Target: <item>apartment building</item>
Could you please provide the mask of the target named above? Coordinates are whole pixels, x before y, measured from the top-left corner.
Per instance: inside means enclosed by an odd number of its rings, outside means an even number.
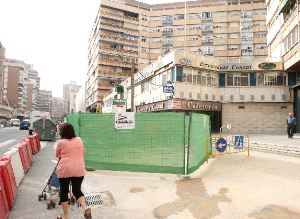
[[[44,112],[48,112],[51,113],[52,111],[52,91],[43,90],[39,90],[37,97],[37,100],[35,110]]]
[[[135,68],[140,70],[170,52],[175,50],[181,53],[191,53],[197,55],[216,57],[220,60],[238,62],[245,60],[263,59],[267,56],[266,41],[267,29],[265,23],[266,9],[265,0],[220,0],[212,1],[204,0],[176,3],[150,5],[132,0],[102,0],[100,8],[97,15],[90,35],[88,53],[88,68],[86,87],[86,108],[95,108],[98,103],[102,103],[104,96],[111,88],[120,83],[132,74],[132,69]]]
[[[25,117],[29,116],[31,111],[34,110],[34,105],[35,107],[37,97],[37,93],[39,89],[40,79],[37,71],[33,69],[32,65],[26,63],[22,61],[13,59],[5,59],[4,62],[5,69],[4,74],[4,85],[3,83],[4,90],[4,94],[6,95],[8,103],[14,110],[14,117]]]
[[[75,81],[70,81],[70,83],[68,84],[63,85],[63,97],[67,102],[68,108],[68,112],[74,113],[75,111],[75,99],[76,95],[79,91],[81,87],[80,85],[77,85]]]
[[[54,121],[63,121],[64,116],[65,116],[69,113],[68,106],[68,101],[63,98],[54,97],[52,98],[51,119]]]
[[[293,98],[294,105],[293,106],[294,113],[298,120],[300,119],[300,44],[299,40],[300,30],[300,12],[299,8],[300,4],[298,0],[285,0],[281,1],[277,0],[267,0],[266,2],[268,10],[266,19],[268,30],[267,42],[270,55],[270,57],[279,57],[283,60],[284,70],[288,73],[289,79],[289,84]],[[298,123],[297,131],[300,131],[300,123]]]

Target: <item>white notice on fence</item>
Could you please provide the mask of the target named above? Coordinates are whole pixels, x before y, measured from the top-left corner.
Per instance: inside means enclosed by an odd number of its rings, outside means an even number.
[[[115,129],[134,129],[135,127],[135,113],[133,112],[116,112],[115,115]]]

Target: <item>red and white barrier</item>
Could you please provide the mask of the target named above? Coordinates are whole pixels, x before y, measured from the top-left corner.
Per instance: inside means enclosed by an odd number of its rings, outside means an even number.
[[[11,162],[12,166],[16,181],[16,185],[19,186],[20,183],[24,176],[24,171],[21,159],[18,148],[12,148],[12,149],[5,153],[4,155],[7,155],[11,157]]]
[[[3,185],[6,196],[9,208],[10,209],[12,208],[16,197],[16,193],[17,189],[15,178],[13,170],[11,163],[11,157],[6,155],[1,158],[0,161],[1,176],[3,183]]]
[[[30,162],[28,156],[27,147],[26,149],[26,144],[21,143],[18,145],[18,149],[20,157],[22,163],[23,169],[25,173],[27,172],[30,166]]]
[[[36,137],[35,136],[31,136],[27,138],[26,139],[25,141],[27,141],[28,138],[31,147],[32,153],[32,154],[36,154],[38,151],[38,146],[36,141]]]
[[[8,219],[9,211],[9,207],[8,205],[6,196],[2,180],[1,176],[2,174],[1,175],[2,171],[2,170],[0,167],[0,218],[3,219]]]

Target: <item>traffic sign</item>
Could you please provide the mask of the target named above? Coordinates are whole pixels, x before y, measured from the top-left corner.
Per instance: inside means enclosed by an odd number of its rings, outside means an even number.
[[[171,87],[170,85],[167,85],[163,86],[163,92],[166,93],[173,93],[174,92],[174,88],[171,84]]]
[[[244,143],[244,136],[234,136],[234,149],[243,149]]]
[[[123,104],[123,106],[126,102],[126,99],[113,99],[113,105]]]
[[[216,143],[216,150],[220,153],[222,153],[226,150],[227,146],[227,141],[223,138],[219,138]]]

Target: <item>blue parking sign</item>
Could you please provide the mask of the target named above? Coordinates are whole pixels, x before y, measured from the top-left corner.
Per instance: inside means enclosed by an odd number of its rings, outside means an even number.
[[[243,149],[244,147],[243,148],[244,144],[244,136],[234,136],[234,149]]]

